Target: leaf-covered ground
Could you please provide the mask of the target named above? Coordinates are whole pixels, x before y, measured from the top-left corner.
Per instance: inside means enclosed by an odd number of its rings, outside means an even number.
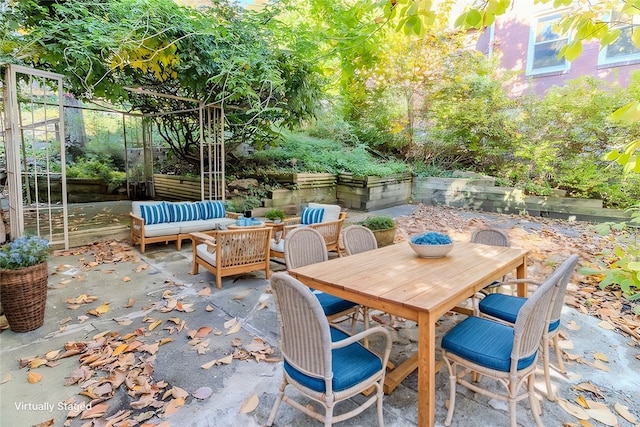
[[[580,258],[578,269],[582,266],[590,266],[602,255],[611,251],[616,241],[622,239],[623,235],[615,232],[605,237],[601,236],[590,223],[517,215],[489,214],[468,211],[441,206],[419,205],[411,215],[397,219],[399,231],[395,241],[405,239],[409,236],[430,230],[448,233],[453,240],[469,240],[474,230],[490,227],[498,228],[508,233],[512,246],[529,249],[528,277],[542,279],[570,254],[578,254]],[[608,287],[602,291],[598,285],[598,278],[594,276],[586,276],[575,271],[566,294],[565,303],[576,308],[584,313],[598,317],[614,326],[618,330],[640,343],[640,316],[634,313],[632,304],[624,298],[618,287]]]

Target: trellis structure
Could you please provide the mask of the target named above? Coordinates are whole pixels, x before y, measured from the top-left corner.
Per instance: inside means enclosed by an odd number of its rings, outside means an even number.
[[[6,67],[4,87],[5,133],[10,229],[12,239],[25,234],[25,214],[32,215],[35,219],[37,234],[48,239],[52,245],[62,243],[67,250],[69,246],[69,235],[65,157],[64,97],[63,82],[64,76],[13,64]],[[224,112],[221,106],[194,99],[159,93],[137,88],[129,90],[139,95],[171,98],[194,104],[194,111],[198,111],[199,125],[201,186],[201,199],[225,200],[225,187]],[[178,113],[170,111],[151,114],[134,114],[122,111],[125,130],[125,159],[128,164],[125,116],[141,116],[143,124],[142,130],[144,166],[144,196],[151,198],[155,196],[153,181],[153,164],[152,117]],[[52,176],[59,176],[61,181],[62,203],[54,202],[51,197],[51,180]],[[52,155],[59,153],[60,159],[60,172],[53,170]],[[26,87],[20,87],[19,80],[27,81]],[[34,111],[41,111],[44,117],[35,116]],[[127,181],[129,184],[129,171],[127,166]],[[23,114],[24,110],[32,114]]]

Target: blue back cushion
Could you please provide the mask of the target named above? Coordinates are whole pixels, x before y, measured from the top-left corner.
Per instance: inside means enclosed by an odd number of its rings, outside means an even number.
[[[141,211],[141,215],[145,222],[145,224],[155,224],[169,222],[170,218],[168,210],[166,203],[162,202],[163,203],[150,205],[144,204],[140,205]]]
[[[324,208],[312,208],[306,207],[302,213],[301,220],[301,224],[308,225],[322,222],[324,214]]]
[[[182,203],[171,203],[169,206],[169,210],[171,222],[177,222],[199,220],[200,218],[200,210],[197,204],[188,202],[184,202]]]
[[[204,201],[196,202],[199,207],[200,211],[200,219],[224,218],[226,214],[225,206],[224,202],[215,200],[210,200],[208,201]]]

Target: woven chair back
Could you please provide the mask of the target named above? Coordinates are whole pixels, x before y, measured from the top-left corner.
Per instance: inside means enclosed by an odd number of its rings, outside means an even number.
[[[471,241],[473,243],[478,243],[495,246],[510,247],[510,242],[509,238],[507,234],[499,230],[495,229],[483,229],[481,230],[477,230],[472,234]]]
[[[372,250],[377,249],[377,242],[374,233],[368,228],[361,225],[352,225],[345,228],[342,235],[343,243],[347,255],[352,255]]]
[[[576,267],[579,257],[575,253],[568,258],[557,268],[555,272],[558,276],[558,292],[552,307],[550,315],[549,322],[554,322],[560,319],[562,308],[564,304],[564,298],[568,283]]]
[[[301,372],[326,380],[331,378],[332,374],[331,361],[331,337],[329,323],[318,300],[308,288],[297,280],[284,272],[273,274],[270,280],[271,286],[274,293],[280,330],[281,350],[285,360]]]
[[[324,238],[315,228],[308,227],[300,227],[294,229],[287,234],[284,245],[285,263],[288,270],[304,266],[329,260]]]
[[[554,305],[563,282],[567,274],[567,270],[571,265],[572,256],[558,268],[543,283],[527,300],[518,313],[516,321],[514,325],[514,333],[515,337],[513,350],[511,356],[512,362],[511,371],[515,371],[519,359],[528,357],[538,350],[544,329],[548,327],[550,317],[552,313],[551,307]]]

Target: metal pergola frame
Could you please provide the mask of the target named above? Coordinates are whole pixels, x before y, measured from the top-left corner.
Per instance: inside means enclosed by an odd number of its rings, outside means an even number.
[[[64,93],[63,75],[39,70],[9,63],[6,71],[4,103],[5,107],[5,141],[7,161],[7,187],[9,191],[9,212],[11,235],[13,239],[24,234],[24,208],[22,194],[22,166],[20,162],[20,151],[23,127],[20,116],[20,104],[18,98],[18,80],[16,74],[20,73],[45,79],[57,80],[58,95]],[[199,119],[201,199],[225,200],[225,176],[224,111],[221,105],[190,98],[157,92],[140,88],[124,87],[131,93],[148,96],[174,99],[195,104],[193,111],[197,110]],[[50,243],[63,243],[66,250],[69,245],[69,229],[68,222],[64,140],[65,138],[63,97],[59,95],[58,107],[59,111],[58,138],[61,143],[62,195],[62,208],[64,235],[64,241]],[[145,127],[143,122],[143,142],[145,170],[145,179],[151,183],[148,196],[154,197],[153,178],[153,148],[150,129],[145,133]],[[114,110],[109,112],[116,112],[127,116],[147,118],[156,116],[174,114],[179,111],[160,112],[153,114],[138,114]],[[125,157],[126,153],[126,125],[125,127]],[[205,164],[205,153],[208,160]],[[127,172],[127,182],[129,177]]]

